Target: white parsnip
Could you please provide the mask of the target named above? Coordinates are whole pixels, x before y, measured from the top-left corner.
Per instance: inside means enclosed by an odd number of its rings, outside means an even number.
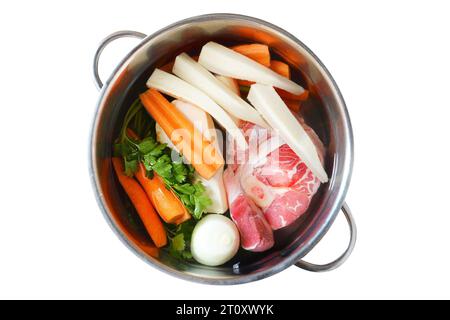
[[[273,87],[261,84],[253,84],[250,88],[248,99],[257,110],[264,116],[266,120],[274,129],[278,130],[280,135],[283,139],[302,160],[319,180],[323,183],[328,182],[328,177],[323,167],[314,144],[301,125],[282,100]]]
[[[237,126],[236,124],[237,120],[232,118],[229,114],[204,93],[195,87],[183,80],[171,74],[156,68],[146,83],[148,88],[153,88],[177,99],[188,102],[200,108],[212,116],[236,141],[238,146],[243,149],[247,149],[247,143],[244,136]]]
[[[251,59],[226,47],[214,42],[209,42],[203,46],[199,58],[199,63],[211,72],[237,79],[251,81],[276,87],[282,89],[295,95],[300,95],[305,91],[305,89],[291,80],[284,77],[270,69]]]
[[[231,78],[226,76],[218,75],[216,75],[216,78],[230,88],[233,92],[239,96],[241,96],[239,85],[236,79]]]
[[[202,91],[226,111],[230,114],[239,119],[254,123],[262,127],[268,128],[267,124],[263,119],[257,110],[254,109],[251,105],[246,102],[231,89],[184,52],[176,57],[172,72],[180,78]]]

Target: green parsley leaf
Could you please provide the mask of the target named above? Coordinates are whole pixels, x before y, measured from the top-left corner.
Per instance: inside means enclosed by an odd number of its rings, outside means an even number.
[[[157,158],[148,154],[145,154],[143,157],[143,162],[146,167],[146,169],[150,171],[153,170],[152,168],[155,164],[157,160]]]
[[[149,155],[153,156],[158,157],[162,155],[165,148],[166,148],[166,144],[160,144],[157,146],[149,152]]]
[[[193,258],[193,256],[191,252],[189,251],[183,251],[182,253],[182,257],[187,260],[189,260]]]
[[[184,184],[178,184],[173,186],[174,189],[179,193],[186,195],[193,195],[195,192],[195,188],[192,184],[186,183]]]
[[[147,154],[149,153],[157,147],[157,142],[151,137],[147,137],[138,144],[138,148],[141,153],[143,154]]]
[[[152,167],[152,168],[157,174],[166,179],[170,179],[172,175],[172,165],[169,157],[165,154],[156,160],[156,162]]]
[[[185,207],[191,212],[194,210],[194,207],[191,202],[190,199],[189,195],[184,194],[176,193],[179,198]]]
[[[203,194],[198,194],[194,196],[194,200],[195,208],[193,214],[196,219],[200,219],[203,213],[209,205],[213,204],[212,203],[211,199],[205,194],[201,193]]]
[[[200,182],[198,182],[194,184],[193,185],[196,194],[200,194],[206,191],[206,190],[202,183]]]
[[[184,251],[186,247],[186,246],[183,233],[178,233],[172,240],[172,246],[175,251]]]
[[[175,162],[173,164],[173,171],[175,179],[178,183],[182,183],[186,181],[188,173],[188,169],[187,166],[180,162],[179,163]]]
[[[168,227],[169,237],[169,246],[168,250],[171,255],[175,257],[188,260],[192,258],[192,254],[190,250],[191,239],[193,230],[194,230],[195,224],[191,219],[181,224],[174,229],[170,226]]]
[[[135,159],[130,160],[124,159],[124,164],[125,174],[128,176],[133,176],[136,171],[137,171],[138,167],[138,161]]]

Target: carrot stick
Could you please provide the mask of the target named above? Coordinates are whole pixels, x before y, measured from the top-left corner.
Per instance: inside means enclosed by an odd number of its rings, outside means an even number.
[[[179,218],[179,219],[175,221],[175,224],[178,225],[190,219],[191,219],[191,215],[185,207],[182,208],[184,208],[184,212],[183,216]]]
[[[290,70],[289,65],[281,61],[275,60],[271,60],[270,64],[270,68],[277,73],[289,79],[291,78]]]
[[[243,86],[252,86],[250,85],[254,84],[254,82],[246,80],[239,80],[238,78],[237,82],[238,80],[238,85]]]
[[[140,247],[143,251],[151,256],[156,258],[159,257],[159,249],[152,244],[142,243],[139,244]]]
[[[277,88],[275,88],[275,89],[280,96],[281,98],[289,100],[302,101],[306,100],[307,99],[309,95],[309,91],[307,90],[305,90],[302,94],[298,95],[295,95],[284,90]]]
[[[155,172],[153,178],[147,177],[145,168],[141,162],[135,175],[144,190],[162,219],[167,223],[174,223],[185,215],[185,208],[181,202],[171,191],[167,189],[161,178]]]
[[[174,61],[171,61],[167,63],[162,66],[159,67],[159,69],[169,73],[172,73],[173,65],[174,65]]]
[[[284,103],[287,105],[290,110],[295,112],[298,113],[300,111],[301,105],[300,101],[292,100],[283,99]]]
[[[139,184],[139,183],[132,178],[125,175],[123,166],[122,159],[115,157],[112,160],[115,171],[120,183],[124,189],[133,204],[145,227],[157,248],[167,245],[167,239],[166,232],[161,221],[150,202],[145,192]]]
[[[280,89],[276,89],[289,109],[297,113],[300,111],[300,105],[301,107],[300,101],[301,99],[305,99],[304,96],[300,95],[301,96],[295,96],[287,92]],[[275,60],[271,60],[271,64],[270,68],[274,71],[283,76],[290,79],[291,77],[290,69],[289,65],[281,61]],[[292,99],[286,98],[279,92],[283,92],[284,95],[288,96],[287,93],[290,96],[299,97],[295,99]],[[306,98],[307,96],[307,91],[305,91],[306,93]]]
[[[150,89],[139,96],[146,109],[169,137],[183,155],[193,166],[198,173],[205,179],[209,179],[224,165],[224,160],[218,150],[217,151],[210,141],[205,138],[183,114],[160,93],[154,89]]]
[[[307,99],[309,95],[309,94],[308,90],[306,90],[301,94],[299,95],[295,95],[284,90],[279,88],[275,88],[275,89],[282,99],[286,101],[288,100],[299,101],[303,101]],[[289,65],[281,61],[273,60],[271,62],[271,69],[281,75],[290,79],[291,76],[290,71]]]
[[[139,136],[131,129],[129,128],[127,128],[126,131],[128,137],[133,139],[136,140],[140,140]]]
[[[231,47],[231,49],[248,57],[254,60],[267,67],[270,67],[270,55],[269,48],[267,45],[255,43],[251,44],[239,45]]]
[[[146,253],[152,257],[158,257],[160,249],[155,246],[152,241],[146,239],[142,239],[138,234],[134,233],[126,226],[125,221],[120,219],[118,210],[112,210],[111,213],[113,218],[116,222],[118,227],[125,236],[127,238]],[[109,176],[111,168],[114,171],[113,167],[112,162],[110,158],[104,158],[100,167],[100,182],[105,182],[106,179],[109,184],[109,178],[105,179]],[[109,192],[104,192],[103,194],[104,200],[108,206],[113,206],[113,195]]]

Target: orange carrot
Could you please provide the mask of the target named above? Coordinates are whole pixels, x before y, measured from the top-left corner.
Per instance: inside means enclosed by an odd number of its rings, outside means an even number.
[[[298,95],[295,95],[284,90],[279,88],[275,88],[275,89],[280,96],[285,102],[288,100],[299,101],[303,101],[307,99],[309,95],[309,94],[308,90],[305,90],[302,94]],[[275,60],[271,60],[271,69],[281,75],[290,79],[290,70],[289,65],[283,62]]]
[[[140,140],[139,136],[131,129],[129,128],[127,128],[126,131],[128,137],[133,139],[136,140]]]
[[[173,65],[174,65],[174,61],[171,61],[167,63],[162,66],[159,67],[159,69],[169,73],[172,73]]]
[[[176,221],[175,222],[176,225],[178,225],[190,219],[191,219],[191,215],[185,207],[183,205],[184,211],[184,213],[182,217],[181,217]]]
[[[284,103],[287,105],[290,110],[295,112],[298,113],[300,111],[301,105],[300,101],[292,100],[283,99]]]
[[[275,60],[271,60],[270,64],[270,68],[277,73],[289,79],[291,78],[290,70],[289,65],[281,61]]]
[[[239,85],[242,86],[250,86],[256,82],[254,82],[246,80],[238,80],[240,79],[237,80]]]
[[[159,217],[151,204],[149,199],[139,183],[132,178],[125,175],[122,159],[117,157],[112,159],[113,164],[115,171],[120,183],[133,204],[145,227],[157,248],[167,245],[167,236],[163,225]]]
[[[269,48],[267,45],[255,43],[251,44],[239,45],[231,47],[231,49],[248,57],[249,58],[254,60],[267,67],[271,66],[270,65],[270,55]]]
[[[114,210],[113,194],[110,192],[103,192],[103,198],[107,206],[113,209],[111,212],[112,217],[116,223],[118,228],[125,236],[128,239],[133,243],[140,248],[146,253],[152,257],[158,257],[159,253],[159,248],[156,247],[151,240],[144,239],[139,235],[131,231],[124,220],[120,216],[119,210]],[[110,171],[113,170],[112,162],[110,158],[105,158],[101,160],[102,165],[100,167],[100,183],[110,183]]]
[[[205,138],[183,114],[160,93],[154,89],[150,89],[140,95],[141,102],[154,119],[157,122],[183,155],[193,166],[198,173],[206,179],[210,179],[224,164],[224,160],[218,150],[217,151],[210,141]]]
[[[302,94],[296,95],[293,94],[284,90],[277,88],[275,88],[275,89],[280,96],[282,98],[288,100],[303,101],[307,99],[309,95],[309,94],[308,90],[305,90]]]
[[[139,246],[143,251],[151,256],[156,258],[159,257],[159,249],[153,245],[151,244],[149,244],[142,242],[138,244],[140,245]]]
[[[275,87],[275,89],[288,106],[292,106],[297,112],[299,109],[301,104],[294,105],[293,101],[303,101],[307,99],[310,93],[306,90],[300,95],[295,95],[281,89]],[[271,60],[271,69],[281,75],[285,77],[290,79],[291,75],[289,65],[283,62],[275,60]]]
[[[290,70],[289,65],[281,61],[275,60],[270,60],[270,68],[274,71],[281,75],[290,79],[291,73],[290,75]],[[288,92],[279,88],[275,88],[275,89],[283,100],[287,100],[302,101],[306,100],[308,98],[309,94],[308,90],[305,90],[301,95],[295,95]],[[251,86],[255,82],[245,80],[241,80],[237,79],[239,86]]]
[[[174,223],[185,215],[185,208],[179,199],[174,195],[172,191],[168,190],[161,178],[155,172],[153,178],[147,177],[145,168],[141,162],[135,176],[147,194],[153,205],[160,216],[166,223]]]

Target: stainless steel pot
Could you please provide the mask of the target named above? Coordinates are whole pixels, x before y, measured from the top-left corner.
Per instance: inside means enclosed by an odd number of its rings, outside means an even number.
[[[303,43],[286,31],[265,21],[246,16],[230,14],[213,14],[194,17],[173,24],[149,36],[133,31],[122,31],[114,33],[103,40],[95,54],[94,65],[94,75],[97,86],[101,91],[92,128],[90,148],[90,172],[97,199],[107,221],[126,246],[145,261],[160,270],[180,278],[208,284],[240,284],[265,278],[294,265],[310,271],[327,271],[337,268],[348,258],[354,247],[356,239],[356,227],[349,209],[344,200],[350,181],[353,159],[353,144],[352,129],[344,101],[335,82],[323,64]],[[315,196],[307,214],[294,225],[280,235],[275,248],[267,253],[257,254],[231,265],[213,268],[177,260],[163,252],[159,257],[154,257],[150,248],[150,241],[136,218],[131,215],[127,202],[114,177],[110,161],[113,141],[117,134],[126,108],[137,94],[145,90],[145,81],[153,68],[169,61],[180,52],[193,50],[209,40],[215,40],[224,43],[255,42],[266,43],[281,57],[301,72],[311,93],[310,101],[314,104],[314,108],[304,107],[305,112],[310,114],[313,127],[327,146],[326,169],[331,177],[329,182],[321,187]],[[350,241],[347,249],[337,260],[325,265],[316,265],[301,260],[320,240],[328,230],[341,208],[350,226]],[[119,64],[104,85],[100,79],[98,72],[99,57],[109,42],[124,37],[132,37],[143,39]]]

